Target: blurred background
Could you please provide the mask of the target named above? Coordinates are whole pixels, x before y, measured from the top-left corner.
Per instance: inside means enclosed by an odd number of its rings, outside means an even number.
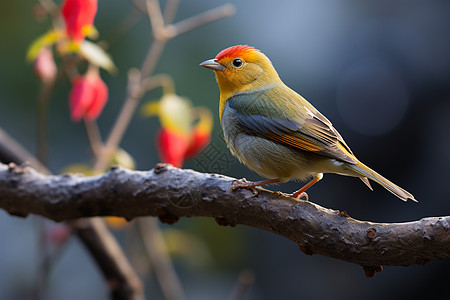
[[[236,15],[205,26],[181,36],[168,43],[154,73],[170,74],[175,81],[177,93],[190,98],[194,104],[206,106],[214,112],[215,120],[211,145],[201,154],[183,166],[200,171],[221,173],[233,177],[260,180],[259,176],[243,166],[231,156],[222,139],[217,115],[219,91],[212,72],[198,66],[200,62],[212,58],[221,50],[231,45],[248,44],[262,50],[272,61],[283,81],[306,98],[331,120],[361,161],[412,193],[420,203],[404,203],[377,185],[372,193],[359,180],[330,174],[309,191],[310,200],[328,208],[344,210],[356,219],[380,222],[407,222],[430,216],[450,215],[450,192],[447,181],[450,176],[450,24],[450,1],[335,1],[331,0],[273,1],[216,1],[182,0],[175,20],[180,20],[227,2],[235,4]],[[366,278],[360,266],[316,255],[306,256],[289,240],[264,231],[239,225],[235,228],[218,226],[212,219],[182,219],[173,226],[162,225],[167,231],[178,229],[195,236],[197,250],[175,256],[174,263],[188,299],[228,299],[240,272],[246,269],[254,271],[255,281],[245,299],[385,299],[437,297],[448,296],[450,261],[432,261],[424,266],[388,267],[371,279]],[[36,102],[40,84],[33,74],[32,65],[24,60],[29,43],[49,29],[49,21],[33,18],[35,0],[1,1],[0,9],[0,126],[31,151],[35,151]],[[114,77],[102,71],[102,77],[109,87],[110,99],[98,121],[102,135],[107,135],[124,101],[128,69],[141,65],[152,39],[148,18],[134,11],[129,1],[99,1],[99,9],[95,22],[101,38],[111,42],[109,50],[120,72]],[[36,279],[37,243],[34,217],[15,218],[0,210],[0,299],[27,299]],[[104,281],[88,253],[73,237],[52,269],[46,299],[107,299],[108,293]],[[70,122],[67,95],[71,84],[65,79],[57,87],[50,104],[49,123],[49,169],[57,174],[71,163],[91,163],[88,143],[83,125]],[[150,170],[159,160],[155,144],[155,134],[160,125],[157,118],[143,118],[136,114],[121,145],[136,160],[138,170]],[[163,299],[158,287],[151,275],[144,278],[148,299]],[[126,35],[114,36],[125,18],[136,18],[136,23]],[[269,188],[289,192],[299,189],[300,183],[287,183]],[[144,101],[160,98],[162,91],[156,90],[145,96]],[[115,232],[120,241],[127,241],[127,230]]]

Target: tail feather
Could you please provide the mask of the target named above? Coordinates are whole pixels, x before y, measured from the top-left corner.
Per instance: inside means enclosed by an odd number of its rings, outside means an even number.
[[[361,177],[363,176],[359,177],[364,184],[372,191],[373,191],[373,189],[367,177]]]
[[[352,165],[348,164],[348,168],[349,167],[361,176],[361,180],[370,188],[371,188],[370,184],[367,179],[368,178],[376,182],[395,195],[399,198],[404,201],[411,200],[417,202],[413,195],[408,192],[390,181],[368,167],[363,164],[359,162],[358,164]]]

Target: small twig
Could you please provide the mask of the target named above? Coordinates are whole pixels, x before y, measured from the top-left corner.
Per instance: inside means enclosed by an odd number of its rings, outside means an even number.
[[[162,87],[163,91],[163,94],[171,94],[175,93],[175,85],[173,80],[172,77],[166,74],[159,74],[151,77],[147,78],[142,81],[142,88],[143,92],[147,92],[154,89],[158,87]]]
[[[151,25],[154,38],[158,40],[160,35],[164,29],[165,25],[163,17],[159,3],[159,0],[146,0],[147,12],[148,12],[149,18]]]
[[[71,81],[76,77],[80,75],[80,74],[77,69],[77,63],[81,61],[81,58],[77,57],[73,57],[72,55],[68,54],[61,56],[62,64],[62,70],[69,79]]]
[[[41,172],[49,174],[49,173],[45,166],[40,162],[30,153],[5,132],[4,130],[0,128],[0,161],[6,163],[14,162],[19,164],[27,162],[32,166]]]
[[[101,268],[100,268],[107,280],[112,299],[144,300],[143,288],[139,278],[129,264],[120,247],[105,225],[101,218],[91,218],[89,219],[80,219],[71,224],[75,232],[84,244]]]
[[[47,162],[47,129],[48,111],[48,107],[52,93],[54,88],[55,80],[50,80],[52,81],[42,83],[41,89],[38,100],[37,123],[36,150],[37,151],[36,155],[39,161],[45,165]]]
[[[44,10],[51,16],[52,20],[54,23],[58,21],[59,15],[59,8],[53,1],[49,0],[39,0],[39,3]]]
[[[186,32],[191,31],[208,23],[210,23],[223,18],[232,16],[235,11],[234,5],[230,4],[225,4],[225,5],[209,10],[200,14],[174,24],[166,26],[166,34],[169,38],[173,38]]]
[[[168,253],[167,247],[158,224],[158,220],[155,218],[145,217],[147,218],[139,218],[136,223],[138,227],[145,249],[150,260],[151,265],[155,271],[155,273],[162,291],[166,300],[180,300],[185,298],[181,283],[176,273]]]
[[[96,122],[97,121],[92,121],[84,119],[83,119],[86,131],[86,133],[88,137],[90,147],[93,154],[96,158],[99,155],[101,150],[103,146],[103,143],[101,138],[100,131]]]
[[[141,74],[141,80],[151,75],[153,72],[164,48],[166,43],[165,41],[157,40],[155,40],[151,47],[149,52],[148,52],[143,64],[140,72]]]
[[[144,15],[148,15],[148,12],[146,6],[145,0],[129,0],[132,5],[133,5],[135,9]]]
[[[177,9],[178,9],[179,1],[180,0],[168,0],[164,9],[163,18],[165,24],[169,24],[172,23],[175,17]]]

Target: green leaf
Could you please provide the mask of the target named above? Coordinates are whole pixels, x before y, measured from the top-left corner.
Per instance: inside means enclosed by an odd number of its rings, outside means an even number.
[[[146,117],[157,116],[159,113],[160,105],[159,101],[149,101],[142,106],[140,112],[142,116]]]
[[[63,32],[59,30],[52,30],[39,37],[35,39],[29,47],[27,53],[26,58],[28,61],[32,61],[36,59],[39,53],[42,48],[51,46],[59,40],[64,37],[64,32]]]

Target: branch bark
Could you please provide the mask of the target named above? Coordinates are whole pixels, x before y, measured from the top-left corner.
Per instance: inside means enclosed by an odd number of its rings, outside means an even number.
[[[242,224],[266,230],[285,237],[296,243],[306,255],[319,254],[358,264],[364,267],[367,276],[373,276],[384,265],[407,266],[417,264],[424,264],[430,260],[450,258],[450,216],[425,218],[414,222],[400,223],[377,223],[355,220],[342,212],[324,208],[316,204],[282,196],[264,189],[259,189],[259,194],[256,198],[251,191],[246,190],[228,191],[234,178],[213,174],[209,174],[175,168],[169,165],[159,164],[151,171],[132,171],[118,167],[100,176],[90,177],[68,174],[57,176],[42,175],[30,167],[25,167],[0,165],[0,206],[12,215],[25,216],[31,213],[43,216],[56,221],[70,220],[84,217],[103,216],[120,216],[130,219],[142,216],[157,216],[165,223],[174,223],[181,217],[193,217],[200,216],[213,217],[219,225],[235,225]]]

